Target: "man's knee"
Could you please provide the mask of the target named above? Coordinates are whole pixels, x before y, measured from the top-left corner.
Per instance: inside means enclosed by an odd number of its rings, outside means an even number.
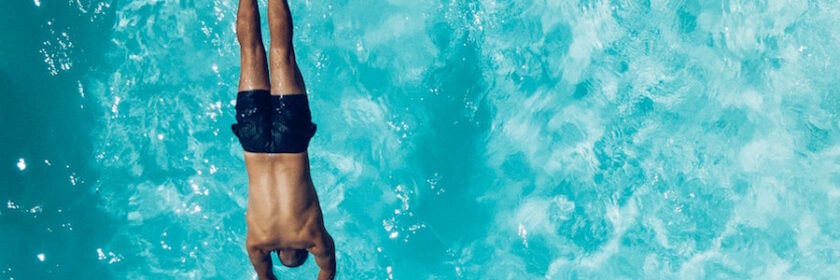
[[[258,47],[262,48],[263,46],[262,41],[260,35],[258,31],[251,31],[247,26],[243,26],[239,24],[237,26],[237,39],[239,43],[241,48],[246,49],[255,49]]]
[[[290,44],[278,44],[272,43],[269,49],[270,55],[271,56],[272,64],[280,63],[282,64],[291,65],[295,63],[294,50]]]
[[[257,14],[245,12],[240,14],[237,19],[236,30],[237,39],[241,47],[248,49],[252,49],[263,46],[259,24],[260,24],[259,20],[254,18],[260,16]]]
[[[270,37],[270,47],[273,49],[292,49],[293,31],[289,22],[282,21],[278,20],[273,20],[269,19]]]

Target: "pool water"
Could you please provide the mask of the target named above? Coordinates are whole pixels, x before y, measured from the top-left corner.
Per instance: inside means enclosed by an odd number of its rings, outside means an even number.
[[[326,226],[336,241],[339,279],[791,279],[836,279],[840,273],[840,32],[840,4],[836,1],[697,1],[558,1],[292,1],[296,52],[319,130],[310,146],[312,176],[321,200]],[[2,1],[0,57],[0,180],[0,279],[253,279],[244,247],[247,192],[242,150],[230,130],[240,61],[234,27],[237,1],[86,0]],[[299,269],[275,268],[282,279],[311,279],[318,269],[311,259]]]

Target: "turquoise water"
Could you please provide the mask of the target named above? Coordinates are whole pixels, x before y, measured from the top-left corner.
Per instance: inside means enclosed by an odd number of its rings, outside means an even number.
[[[297,54],[319,130],[310,147],[313,179],[321,199],[326,226],[335,238],[340,279],[791,279],[836,279],[840,273],[840,71],[840,4],[835,1],[366,1],[291,1]],[[2,2],[0,57],[0,144],[0,277],[12,279],[185,279],[249,279],[253,277],[244,249],[247,188],[241,149],[230,131],[239,64],[234,28],[236,0],[180,1],[15,0]],[[311,260],[300,269],[275,268],[285,279],[310,279],[318,269]]]

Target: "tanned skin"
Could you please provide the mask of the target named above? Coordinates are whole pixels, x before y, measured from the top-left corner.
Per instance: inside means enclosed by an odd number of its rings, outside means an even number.
[[[310,176],[308,152],[296,153],[257,153],[243,152],[249,180],[249,199],[246,217],[248,229],[246,247],[250,260],[260,279],[276,279],[272,269],[271,252],[276,252],[283,265],[293,267],[301,265],[311,253],[320,269],[317,279],[333,279],[336,271],[335,253],[333,240],[324,227],[320,204]],[[272,95],[306,94],[304,82],[296,62],[292,42],[292,22],[287,0],[268,0],[268,21],[271,35],[269,52],[271,76],[269,80],[269,65],[260,32],[260,17],[256,0],[240,0],[237,18],[237,38],[241,47],[241,71],[238,91],[257,90],[269,90]]]

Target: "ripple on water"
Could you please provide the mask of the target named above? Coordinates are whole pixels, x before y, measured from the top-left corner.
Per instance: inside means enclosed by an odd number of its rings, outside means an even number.
[[[840,244],[838,211],[840,161],[837,80],[827,73],[838,73],[838,40],[829,27],[839,25],[840,5],[796,0],[727,4],[691,0],[665,1],[434,2],[338,3],[291,1],[295,17],[297,59],[307,83],[314,120],[320,126],[310,148],[312,171],[326,223],[338,247],[339,272],[350,278],[411,278],[429,274],[445,278],[706,278],[829,278],[840,273],[836,266]],[[241,150],[230,131],[239,63],[234,24],[237,1],[217,1],[205,6],[188,1],[72,1],[68,3],[95,22],[115,11],[105,63],[94,68],[78,89],[96,110],[92,164],[102,175],[93,182],[97,206],[110,217],[114,234],[86,250],[115,275],[130,277],[188,278],[253,277],[244,249],[247,190]],[[81,31],[60,25],[58,17],[44,23],[49,36],[38,50],[51,77],[79,69],[85,55],[76,44]],[[21,175],[36,171],[40,160],[21,153],[8,161]],[[49,207],[9,200],[5,211],[47,215]],[[286,276],[305,279],[318,268],[310,261],[301,269],[276,268]],[[51,265],[62,261],[46,248],[33,253],[36,261]],[[71,184],[90,178],[67,168]]]

